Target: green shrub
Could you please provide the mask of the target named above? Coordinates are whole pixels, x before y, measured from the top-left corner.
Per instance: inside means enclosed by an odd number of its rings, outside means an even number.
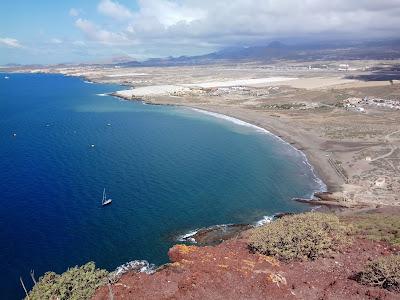
[[[48,272],[44,274],[29,293],[29,299],[34,300],[48,300],[57,299],[61,300],[68,299],[78,300],[89,299],[92,295],[97,287],[105,283],[108,273],[106,270],[98,269],[92,261],[80,267],[74,267],[69,269],[61,275],[59,275],[53,272]]]
[[[312,259],[336,249],[343,243],[348,241],[346,227],[342,226],[335,215],[311,212],[307,213],[283,217],[273,222],[254,229],[251,233],[249,246],[252,250],[267,255],[271,255],[283,260],[298,259]]]
[[[384,288],[385,289],[396,292],[400,292],[400,255],[393,255],[381,258],[366,265],[363,271],[359,275],[359,282],[366,285]]]

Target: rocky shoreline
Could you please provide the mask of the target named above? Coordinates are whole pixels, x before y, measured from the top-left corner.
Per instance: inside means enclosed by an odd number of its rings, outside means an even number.
[[[115,299],[226,299],[370,299],[398,299],[398,294],[381,288],[362,285],[356,281],[358,272],[371,260],[399,253],[400,249],[383,241],[368,240],[359,235],[354,236],[354,241],[340,251],[312,260],[279,261],[272,257],[249,251],[248,242],[248,231],[241,231],[241,233],[217,245],[209,246],[201,246],[175,245],[168,252],[170,262],[158,268],[151,274],[134,271],[126,273],[114,284],[107,286],[99,287],[92,299],[108,299],[111,293]],[[398,209],[386,209],[367,210],[366,215],[378,214],[382,218],[398,215]],[[346,221],[353,220],[363,216],[352,210],[351,214],[346,213]]]
[[[311,198],[294,198],[291,200],[310,205],[312,210],[338,212],[348,209],[362,209],[368,207],[376,207],[373,205],[364,204],[358,205],[350,205],[342,200],[340,191],[337,187],[343,183],[341,176],[332,176],[332,169],[329,165],[330,172],[327,172],[326,166],[321,164],[321,161],[312,160],[313,162],[310,167],[317,170],[317,176],[322,173],[323,182],[327,179],[326,191],[315,192]],[[178,238],[178,241],[193,244],[200,246],[206,246],[216,245],[222,242],[238,236],[243,232],[255,226],[251,224],[224,224],[222,225],[216,225],[206,228],[202,228],[197,230],[183,238]],[[125,100],[132,101],[139,101],[145,104],[150,105],[180,106],[208,111],[212,113],[222,113],[218,110],[211,109],[203,106],[189,106],[185,104],[167,103],[161,103],[154,101],[154,97],[149,96],[133,97],[130,95],[117,92],[114,92],[109,95]],[[308,148],[299,146],[298,142],[293,142],[289,137],[286,141],[286,136],[279,131],[279,135],[274,129],[261,127],[293,147],[298,151],[301,151],[308,161],[309,156],[313,157],[313,153],[309,153]],[[284,215],[291,214],[291,212],[277,213],[272,218],[278,218]],[[228,114],[224,111],[222,112],[225,116],[236,118],[236,115]],[[253,125],[258,128],[261,124],[249,121]]]

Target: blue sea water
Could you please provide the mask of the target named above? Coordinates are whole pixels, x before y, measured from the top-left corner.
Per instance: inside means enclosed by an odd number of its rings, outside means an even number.
[[[286,211],[301,211],[309,208],[305,205],[291,201],[292,197],[306,197],[321,187],[302,154],[276,138],[253,128],[185,108],[147,105],[99,95],[121,89],[115,85],[89,84],[79,78],[40,74],[7,74],[10,79],[4,79],[5,74],[0,75],[0,246],[0,299],[19,299],[23,297],[19,276],[30,287],[29,271],[33,269],[38,276],[49,270],[63,273],[68,267],[95,261],[97,266],[111,270],[128,261],[142,258],[158,265],[167,262],[167,251],[179,235],[197,228],[218,224],[255,222],[264,216]],[[100,203],[104,186],[114,202],[110,206],[101,207]]]

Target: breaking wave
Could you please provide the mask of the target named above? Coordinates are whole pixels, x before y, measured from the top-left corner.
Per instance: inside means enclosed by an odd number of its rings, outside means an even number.
[[[133,272],[151,274],[155,273],[156,269],[156,265],[152,264],[145,260],[134,260],[129,262],[128,262],[118,267],[110,274],[109,278],[112,280],[116,280],[120,278],[125,273],[133,271]]]
[[[267,224],[273,221],[275,217],[276,216],[262,216],[264,217],[260,220],[256,222],[255,222],[254,226],[257,227]]]
[[[177,237],[177,241],[184,242],[195,243],[193,244],[197,243],[197,242],[194,237],[195,235],[201,231],[211,231],[220,229],[223,231],[224,231],[230,226],[236,225],[231,223],[230,223],[228,224],[223,224],[215,225],[207,227],[200,228],[193,230],[192,230],[185,234],[181,235]]]
[[[177,237],[177,241],[184,242],[196,243],[196,241],[194,237],[198,232],[200,230],[193,230],[185,234],[181,235]]]

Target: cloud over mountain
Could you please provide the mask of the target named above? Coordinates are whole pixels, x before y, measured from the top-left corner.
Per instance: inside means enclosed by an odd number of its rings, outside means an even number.
[[[294,38],[298,39],[375,38],[393,37],[398,35],[397,30],[400,26],[400,0],[360,0],[356,1],[340,0],[306,0],[302,1],[282,0],[278,1],[270,0],[228,0],[212,1],[208,0],[198,1],[193,0],[181,1],[151,0],[138,0],[138,10],[131,10],[117,1],[103,0],[98,3],[98,12],[105,16],[118,21],[118,25],[114,26],[110,25],[105,29],[86,20],[79,19],[75,23],[89,39],[103,42],[121,44],[130,42],[147,47],[171,47],[171,45],[190,45],[190,49],[196,44],[201,47],[221,47],[236,44],[248,44],[275,39],[287,39]]]

